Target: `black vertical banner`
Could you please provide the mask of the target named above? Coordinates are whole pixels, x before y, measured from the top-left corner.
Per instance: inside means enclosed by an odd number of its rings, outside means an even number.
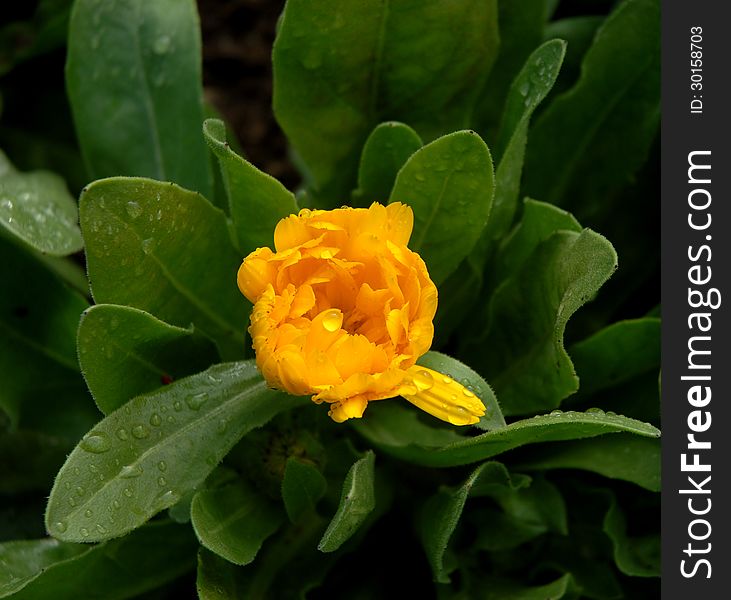
[[[728,4],[715,0],[667,0],[663,3],[662,120],[662,306],[663,328],[662,393],[663,465],[662,509],[663,599],[729,599],[729,581],[731,566],[731,532],[729,528],[731,460],[731,379],[729,309],[731,302],[731,210],[731,164],[729,148],[731,97],[729,90],[731,27]]]

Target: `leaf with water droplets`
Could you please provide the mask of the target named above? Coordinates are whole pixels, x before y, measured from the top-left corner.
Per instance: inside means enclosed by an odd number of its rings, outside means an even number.
[[[273,247],[273,232],[279,220],[298,211],[296,198],[278,181],[260,170],[237,154],[226,141],[226,132],[224,123],[217,119],[207,119],[202,126],[207,143],[218,159],[229,201],[229,208],[240,253],[245,256],[259,247]]]
[[[21,173],[12,170],[0,175],[0,225],[12,234],[38,251],[55,256],[65,256],[81,250],[83,245],[78,224],[78,213],[76,203],[69,193],[65,183],[58,175],[44,171]]]
[[[93,0],[78,0],[74,4],[69,27],[66,84],[81,150],[92,179],[121,175],[150,177],[174,182],[208,196],[212,193],[212,175],[206,147],[199,130],[203,119],[200,50],[201,46],[197,11],[194,0],[132,0],[112,3]]]
[[[248,304],[235,287],[236,274],[241,258],[231,245],[225,215],[199,195],[174,185],[138,178],[113,178],[95,182],[85,188],[80,200],[81,226],[86,244],[87,264],[91,288],[96,302],[126,305],[149,312],[156,317],[179,327],[188,327],[191,323],[215,339],[225,358],[243,356],[246,346],[245,329]],[[130,213],[129,204],[132,200],[137,207]],[[112,344],[104,347],[113,350]]]
[[[194,497],[191,507],[191,522],[196,533],[203,546],[235,564],[244,565],[253,561],[265,539],[275,532],[284,519],[281,509],[241,480],[236,483],[198,492]]]
[[[13,598],[20,600],[57,600],[61,598],[129,598],[159,587],[175,579],[192,568],[197,544],[189,527],[161,521],[147,525],[122,538],[93,546],[60,542],[50,538],[0,544],[0,563],[4,568],[0,570],[0,598],[13,593]],[[88,529],[98,531],[98,526],[91,524]]]
[[[202,373],[185,378],[152,392],[137,397],[110,414],[86,436],[85,441],[103,435],[110,446],[99,454],[99,443],[88,449],[84,441],[72,452],[57,476],[47,507],[46,524],[51,534],[65,541],[97,541],[120,536],[138,527],[158,512],[175,504],[187,493],[200,485],[231,448],[246,432],[265,423],[276,414],[300,403],[301,399],[267,389],[253,361],[216,365]],[[153,415],[172,414],[176,417],[172,421],[163,419],[158,426],[150,425]],[[185,400],[203,395],[206,399],[189,408]],[[220,419],[226,419],[227,427],[221,432]],[[94,513],[93,520],[84,515],[88,509]],[[55,523],[66,523],[64,530],[55,527]],[[80,495],[74,491],[78,486],[84,490]]]
[[[441,284],[447,277],[472,250],[488,219],[493,201],[494,181],[492,160],[488,148],[476,133],[469,131],[460,131],[444,136],[425,146],[412,155],[398,173],[389,202],[402,202],[412,207],[414,214],[414,227],[409,246],[424,259],[432,279],[437,285]]]
[[[620,415],[601,412],[554,411],[550,414],[540,415],[511,423],[505,427],[474,436],[463,436],[454,431],[430,426],[420,420],[415,412],[404,406],[393,402],[382,402],[369,407],[369,417],[353,424],[354,428],[378,449],[404,460],[426,466],[443,467],[467,464],[484,460],[521,446],[537,443],[580,439],[618,432],[625,432],[645,437],[655,438],[660,436],[660,431],[652,425]]]
[[[369,450],[364,457],[356,461],[349,470],[345,479],[338,508],[322,537],[318,545],[318,549],[323,552],[332,552],[336,550],[354,534],[363,523],[376,505],[374,485],[375,474],[374,470],[375,454]]]
[[[107,415],[136,395],[153,390],[176,379],[201,371],[216,361],[217,353],[214,345],[191,326],[185,329],[168,324],[141,310],[125,306],[99,304],[90,308],[83,313],[77,334],[77,348],[82,372],[89,388],[99,408]],[[161,421],[163,416],[158,415],[157,419]]]
[[[359,155],[366,138],[377,124],[387,120],[396,120],[408,124],[426,141],[458,129],[467,121],[477,94],[495,56],[498,43],[496,0],[453,0],[447,3],[436,0],[421,0],[416,19],[411,6],[393,2],[374,5],[357,0],[344,0],[338,3],[291,0],[286,4],[273,50],[274,90],[273,103],[276,117],[310,174],[314,194],[331,206],[340,206],[355,186]]]

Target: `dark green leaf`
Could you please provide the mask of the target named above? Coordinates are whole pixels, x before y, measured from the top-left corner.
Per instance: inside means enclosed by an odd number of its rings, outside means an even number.
[[[477,94],[495,56],[498,41],[496,1],[456,0],[446,3],[435,0],[381,3],[377,6],[361,0],[332,1],[289,0],[286,5],[273,51],[274,81],[274,110],[280,125],[313,176],[315,192],[333,206],[342,204],[354,186],[361,147],[374,127],[383,121],[394,120],[409,124],[427,141],[465,126]]]
[[[156,522],[120,539],[93,546],[60,543],[54,540],[43,540],[28,542],[13,542],[9,544],[29,544],[24,549],[32,562],[19,565],[23,578],[21,582],[22,588],[12,598],[26,600],[71,600],[81,598],[92,600],[113,600],[136,597],[146,591],[151,590],[177,578],[194,566],[196,543],[189,527],[167,522]]]
[[[561,535],[568,535],[567,512],[566,506],[560,491],[555,485],[543,478],[535,478],[529,487],[506,494],[501,495],[498,500],[506,514],[522,522],[542,527],[547,531],[555,532]]]
[[[0,175],[0,225],[12,234],[35,249],[54,256],[64,256],[81,250],[82,244],[81,233],[77,225],[78,215],[76,203],[69,193],[65,183],[58,175],[45,171],[22,173],[5,170]]]
[[[250,488],[247,484],[240,480],[235,483],[221,487],[199,491],[195,496],[191,508],[191,521],[196,534],[203,545],[213,552],[237,565],[244,565],[253,561],[265,539],[277,530],[282,521],[281,510],[271,505],[271,501]]]
[[[0,494],[14,494],[34,490],[46,492],[52,484],[55,475],[73,446],[63,439],[33,431],[15,431],[13,432],[0,432]]]
[[[409,247],[420,254],[426,263],[432,280],[439,286],[473,248],[489,217],[493,199],[494,181],[492,161],[488,148],[476,133],[469,131],[459,131],[442,137],[420,149],[410,157],[397,176],[390,200],[410,205],[414,212],[414,228]]]
[[[355,533],[376,505],[374,486],[374,472],[375,454],[369,450],[364,457],[355,462],[348,472],[343,487],[339,506],[336,512],[318,544],[318,549],[323,552],[332,552],[336,550]]]
[[[67,439],[77,439],[99,416],[86,390],[78,366],[74,344],[74,335],[80,315],[88,305],[83,298],[71,290],[29,253],[0,237],[0,280],[9,292],[0,294],[0,380],[0,407],[9,417],[12,425],[40,431]]]
[[[624,573],[631,576],[650,577],[659,577],[661,570],[661,551],[659,534],[655,534],[633,537],[628,536],[626,519],[624,513],[618,504],[616,498],[612,495],[611,503],[604,520],[604,529],[612,542],[614,554],[614,558],[618,568]]]
[[[438,493],[427,500],[423,506],[420,522],[420,532],[425,551],[435,579],[438,583],[449,583],[450,579],[444,564],[444,555],[450,539],[456,528],[463,511],[466,500],[475,486],[489,487],[491,491],[515,489],[516,485],[523,485],[525,481],[517,484],[512,481],[510,474],[502,464],[497,462],[487,462],[476,468],[462,485],[456,488],[442,487]]]
[[[246,345],[244,334],[248,304],[236,288],[236,273],[241,259],[230,243],[225,215],[199,195],[174,185],[144,179],[113,178],[92,183],[81,196],[80,205],[81,226],[86,245],[87,263],[92,292],[97,303],[123,304],[144,310],[171,324],[186,327],[192,323],[215,338],[225,358],[242,354]]]
[[[97,405],[106,414],[112,412],[136,395],[153,390],[175,379],[201,371],[216,361],[217,355],[214,345],[191,327],[184,329],[170,325],[141,310],[124,306],[100,304],[92,307],[83,313],[77,336],[77,345],[82,372]]]
[[[289,457],[286,463],[282,485],[282,496],[287,514],[291,522],[295,523],[304,515],[312,511],[320,498],[324,495],[327,487],[327,481],[316,466],[309,462],[304,461],[295,457]]]
[[[520,446],[549,441],[561,441],[593,437],[604,434],[623,431],[646,437],[659,437],[660,432],[653,426],[624,416],[591,412],[556,411],[552,413],[514,422],[505,427],[473,437],[462,436],[451,430],[433,428],[419,421],[416,412],[394,402],[383,402],[369,408],[368,418],[354,424],[355,429],[375,446],[394,456],[420,465],[438,467],[455,466],[484,460]]]
[[[485,380],[468,366],[449,356],[435,351],[430,351],[418,359],[417,363],[439,372],[459,382],[481,399],[486,409],[486,413],[475,426],[484,430],[491,430],[506,426],[499,404],[492,390]]]
[[[76,0],[70,21],[66,81],[80,146],[92,179],[119,175],[140,176],[172,181],[209,196],[212,191],[212,175],[200,127],[203,121],[199,25],[195,2],[191,0],[161,0],[154,2],[139,0],[109,3],[92,0]]]
[[[612,245],[603,237],[587,229],[580,233],[560,231],[538,245],[522,267],[503,283],[495,293],[489,306],[490,323],[483,340],[473,350],[482,372],[486,375],[500,400],[504,414],[524,414],[553,408],[579,387],[571,361],[563,346],[564,331],[569,318],[584,304],[591,299],[616,269],[617,257]]]
[[[97,541],[119,536],[139,526],[158,512],[175,504],[188,492],[198,486],[245,433],[264,424],[276,414],[298,404],[302,400],[267,389],[252,361],[214,366],[200,374],[185,378],[146,395],[139,396],[109,415],[87,434],[72,453],[58,475],[49,500],[46,516],[47,529],[57,538],[69,541]]]
[[[526,159],[525,189],[529,195],[567,208],[583,218],[596,209],[608,192],[622,186],[645,161],[659,123],[660,75],[659,62],[660,40],[660,16],[658,0],[630,0],[620,4],[601,27],[583,61],[581,78],[571,90],[556,99],[532,128]]]
[[[226,141],[226,132],[224,123],[216,119],[209,119],[204,122],[203,130],[209,146],[219,160],[224,183],[229,199],[229,209],[234,225],[239,251],[244,256],[259,247],[273,247],[273,236],[275,227],[278,221],[298,211],[295,197],[277,180],[259,170],[250,163],[234,152]]]
[[[250,581],[250,572],[239,567],[202,547],[198,554],[198,564],[196,586],[199,600],[232,600],[245,598]]]
[[[541,585],[531,586],[522,582],[491,576],[479,578],[478,582],[480,595],[480,600],[559,600],[566,597],[574,598],[576,596],[570,595],[574,585],[571,574],[566,574],[550,583]]]
[[[660,475],[661,457],[659,440],[621,433],[613,436],[606,436],[595,439],[569,442],[542,447],[539,453],[518,462],[519,470],[545,469],[579,469],[595,472],[610,478],[633,482],[646,489],[653,491],[660,491]]]
[[[379,125],[373,130],[366,141],[361,155],[358,176],[358,189],[353,193],[354,206],[367,207],[374,201],[386,203],[390,197],[398,172],[411,155],[422,147],[422,140],[415,131],[406,124],[395,122],[387,122]]]

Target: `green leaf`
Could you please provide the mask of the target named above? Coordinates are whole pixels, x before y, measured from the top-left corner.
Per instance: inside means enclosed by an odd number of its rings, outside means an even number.
[[[493,576],[480,577],[477,582],[478,587],[475,591],[479,590],[482,600],[559,600],[563,598],[575,598],[571,593],[575,588],[571,574],[566,574],[550,583],[535,586],[527,585],[523,582],[505,579]]]
[[[312,175],[316,194],[333,207],[342,204],[355,184],[359,155],[366,138],[378,123],[392,119],[408,124],[426,141],[465,126],[478,93],[495,55],[498,42],[496,1],[457,0],[447,3],[436,0],[424,0],[418,3],[384,2],[377,6],[361,0],[330,1],[288,0],[283,14],[273,52],[275,114],[283,130]]]
[[[135,597],[175,579],[193,567],[196,544],[189,527],[163,521],[150,524],[125,537],[94,546],[59,543],[50,539],[26,542],[11,542],[0,547],[10,546],[21,579],[13,584],[18,590],[12,598],[22,600],[60,600],[78,598],[93,600],[113,600]],[[0,597],[5,597],[4,590],[0,586]],[[12,569],[9,574],[12,579],[16,575]]]
[[[81,250],[83,245],[79,228],[77,224],[78,216],[76,203],[69,193],[65,183],[58,175],[45,171],[23,173],[8,171],[6,167],[0,175],[0,224],[9,232],[38,251],[55,256],[64,256]]]
[[[217,356],[215,348],[211,342],[195,332],[193,326],[185,329],[170,325],[141,310],[124,306],[98,304],[83,312],[77,335],[77,345],[81,369],[88,386],[100,410],[106,414],[114,411],[136,395],[153,390],[176,379],[201,371],[216,361]]]
[[[199,600],[229,600],[241,598],[245,598],[250,582],[250,573],[215,554],[201,547],[198,554],[198,564],[196,586]]]
[[[246,344],[244,335],[248,304],[236,288],[236,273],[241,259],[229,242],[225,215],[199,195],[174,185],[136,178],[112,178],[92,183],[82,194],[80,202],[81,227],[86,245],[87,265],[93,295],[97,303],[123,304],[146,311],[171,324],[186,328],[191,323],[216,339],[225,358],[242,354]]]
[[[203,130],[207,143],[218,159],[229,200],[229,206],[240,253],[245,256],[259,247],[273,247],[273,236],[275,227],[279,220],[299,211],[293,194],[274,178],[259,170],[232,150],[226,140],[226,132],[224,123],[216,119],[209,119],[204,122]]]
[[[197,492],[191,506],[191,522],[196,533],[203,546],[234,564],[245,565],[253,561],[265,539],[274,533],[282,522],[282,512],[266,498],[240,480],[233,484]]]
[[[302,400],[267,389],[252,361],[214,366],[202,373],[177,381],[154,392],[139,396],[109,415],[88,433],[74,450],[57,476],[46,511],[46,525],[56,538],[68,541],[98,541],[122,535],[138,527],[158,512],[175,504],[188,492],[198,486],[245,433],[264,424],[275,415],[298,404]]]
[[[626,183],[645,161],[659,124],[660,108],[660,16],[658,0],[631,0],[619,4],[599,30],[583,61],[581,77],[571,90],[557,98],[532,128],[525,164],[525,188],[527,194],[567,208],[582,218],[598,208],[607,193]]]
[[[513,422],[506,427],[471,437],[459,435],[452,430],[438,429],[422,423],[415,412],[395,402],[382,402],[369,407],[369,416],[352,425],[361,435],[378,448],[391,455],[423,466],[444,467],[467,464],[484,460],[524,445],[550,441],[561,441],[594,437],[604,434],[623,431],[646,437],[659,437],[661,432],[651,425],[619,415],[591,412],[555,411],[549,414]]]
[[[495,147],[495,154],[498,160],[495,178],[495,191],[494,206],[484,234],[492,242],[501,239],[512,225],[518,205],[519,193],[530,120],[534,111],[550,91],[555,82],[562,64],[566,49],[566,43],[558,39],[545,42],[531,54],[511,85],[507,99]]]
[[[475,363],[491,383],[506,415],[524,414],[555,408],[566,397],[576,391],[579,382],[563,343],[564,331],[569,318],[584,304],[591,299],[616,269],[617,257],[612,245],[602,236],[588,229],[581,232],[559,231],[538,245],[519,270],[504,282],[495,293],[489,306],[490,321],[484,339],[466,353],[475,353]]]
[[[375,454],[371,451],[367,451],[365,456],[354,463],[348,472],[343,485],[340,501],[337,511],[330,522],[318,545],[318,549],[322,552],[332,552],[336,550],[353,535],[375,507],[376,503],[374,487],[374,472]]]
[[[629,481],[651,491],[660,491],[660,470],[661,464],[660,443],[659,439],[653,439],[621,433],[615,435],[602,437],[595,439],[569,442],[542,447],[540,452],[517,462],[516,468],[520,470],[577,469],[595,472],[609,478]]]
[[[0,494],[16,494],[33,490],[46,492],[52,484],[55,475],[73,446],[63,439],[33,431],[15,431],[13,432],[0,432]]]
[[[7,293],[0,294],[0,380],[0,408],[9,416],[12,426],[38,430],[47,434],[75,440],[99,417],[86,391],[78,366],[74,344],[74,335],[80,314],[89,306],[82,297],[68,288],[50,271],[25,250],[0,237],[0,278]]]
[[[354,206],[367,207],[374,201],[386,203],[390,197],[398,172],[409,158],[413,154],[422,147],[422,140],[412,128],[402,123],[394,122],[387,122],[379,125],[373,130],[364,145],[361,156],[358,173],[358,188],[353,194]]]
[[[660,366],[660,345],[661,323],[659,318],[643,318],[618,322],[612,324],[586,339],[572,346],[570,352],[580,379],[580,394],[584,397],[601,390],[605,390],[626,382],[649,371],[657,371]]]
[[[484,430],[491,430],[506,426],[499,404],[492,390],[485,380],[468,366],[453,358],[440,352],[430,351],[418,359],[417,363],[439,372],[459,382],[481,399],[486,409],[486,413],[475,426]]]
[[[163,0],[152,2],[141,0],[108,3],[91,0],[78,0],[74,3],[69,31],[66,83],[82,154],[92,179],[121,175],[149,177],[174,182],[208,196],[212,193],[212,176],[206,148],[200,129],[203,118],[201,74],[201,47],[198,17],[194,0]]]
[[[299,521],[301,517],[311,512],[315,507],[318,501],[324,494],[327,488],[327,481],[318,468],[311,463],[294,457],[287,458],[282,484],[282,496],[287,514],[292,523]]]
[[[535,525],[544,527],[546,531],[554,532],[564,536],[568,535],[567,511],[565,503],[560,491],[555,485],[543,478],[532,479],[530,486],[512,493],[502,495],[497,499],[504,511],[517,520]]]
[[[492,206],[494,183],[492,160],[488,148],[476,133],[469,131],[459,131],[442,137],[420,149],[410,157],[397,176],[390,200],[410,205],[414,212],[414,228],[409,247],[420,254],[427,265],[432,280],[439,286],[471,251],[486,224]]]
[[[654,534],[632,537],[628,536],[626,518],[614,495],[612,493],[610,506],[604,519],[604,530],[612,542],[615,561],[619,570],[627,575],[643,577],[659,577],[661,573],[661,555],[660,534]]]
[[[444,564],[444,554],[460,519],[467,499],[475,487],[490,487],[492,492],[503,489],[510,490],[525,483],[523,480],[518,483],[512,481],[510,474],[503,464],[498,462],[486,462],[475,469],[463,484],[456,488],[442,487],[437,494],[427,500],[422,509],[420,521],[420,533],[425,551],[436,582],[441,583],[450,583],[450,578]]]

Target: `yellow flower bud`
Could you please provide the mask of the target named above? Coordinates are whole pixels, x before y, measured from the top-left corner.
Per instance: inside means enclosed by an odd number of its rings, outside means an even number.
[[[311,395],[314,403],[329,402],[329,415],[337,422],[362,416],[368,402],[401,395],[424,410],[455,424],[476,423],[485,410],[478,398],[451,407],[450,400],[457,389],[440,392],[440,385],[423,386],[423,367],[415,366],[416,360],[429,349],[433,336],[433,320],[437,306],[437,291],[420,256],[406,247],[413,227],[412,208],[397,202],[386,206],[375,203],[367,209],[343,208],[329,211],[305,209],[278,222],[274,233],[275,251],[259,247],[244,260],[237,274],[241,292],[254,304],[249,328],[258,366],[270,386],[297,395]]]

